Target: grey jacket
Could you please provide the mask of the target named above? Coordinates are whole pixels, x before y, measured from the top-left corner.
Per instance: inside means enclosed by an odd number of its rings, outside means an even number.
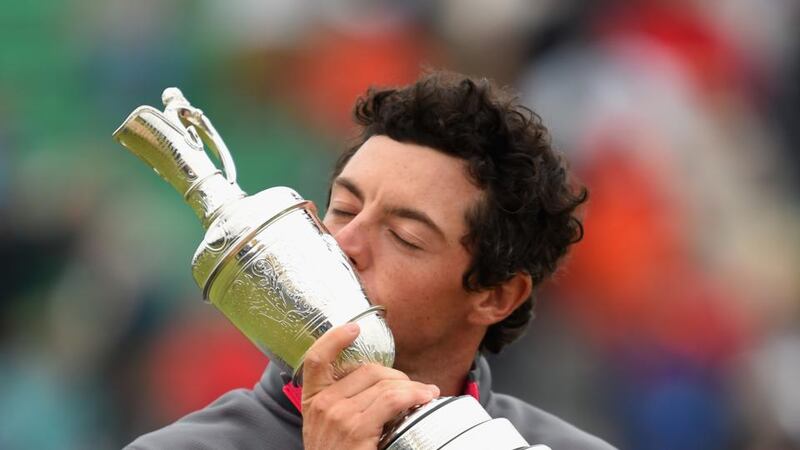
[[[125,448],[130,450],[159,449],[214,450],[233,449],[288,450],[302,449],[302,416],[283,392],[286,376],[275,366],[270,364],[259,382],[253,390],[240,389],[229,392],[202,410],[190,414],[170,425],[140,437]],[[612,446],[554,416],[513,397],[491,392],[491,376],[488,364],[483,357],[479,357],[470,375],[478,384],[480,402],[492,418],[505,417],[515,426],[530,444],[546,444],[554,450],[615,450]]]

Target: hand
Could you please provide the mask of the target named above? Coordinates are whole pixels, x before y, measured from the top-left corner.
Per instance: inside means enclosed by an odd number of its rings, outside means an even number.
[[[333,376],[333,363],[341,351],[353,342],[359,333],[358,324],[352,323],[330,330],[316,341],[306,354],[303,372],[303,395],[302,400],[304,449],[309,450],[332,450],[337,449],[360,450],[376,450],[385,424],[410,407],[427,403],[439,395],[439,389],[435,386],[412,381],[402,372],[375,364],[364,365],[337,381]]]

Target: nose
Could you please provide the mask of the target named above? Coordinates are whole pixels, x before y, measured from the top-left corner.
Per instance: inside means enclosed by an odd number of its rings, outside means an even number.
[[[346,255],[350,260],[356,271],[362,272],[369,267],[371,260],[371,253],[368,234],[369,228],[366,223],[357,216],[345,225],[337,229],[332,231],[333,236]]]

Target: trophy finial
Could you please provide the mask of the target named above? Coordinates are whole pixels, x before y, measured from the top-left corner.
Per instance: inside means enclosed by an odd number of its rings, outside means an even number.
[[[185,98],[180,90],[176,87],[169,87],[164,90],[162,94],[162,102],[165,107],[169,107],[170,104],[174,102],[181,102],[186,104],[184,105],[189,105],[188,101]]]

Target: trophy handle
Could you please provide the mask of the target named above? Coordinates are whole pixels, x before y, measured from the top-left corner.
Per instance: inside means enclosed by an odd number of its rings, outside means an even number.
[[[234,161],[228,148],[210,121],[199,108],[193,107],[185,98],[179,88],[171,87],[164,90],[162,97],[162,101],[165,107],[164,113],[177,119],[185,126],[190,133],[197,133],[202,140],[221,162],[225,176],[229,183],[235,184],[237,180],[237,173]]]

